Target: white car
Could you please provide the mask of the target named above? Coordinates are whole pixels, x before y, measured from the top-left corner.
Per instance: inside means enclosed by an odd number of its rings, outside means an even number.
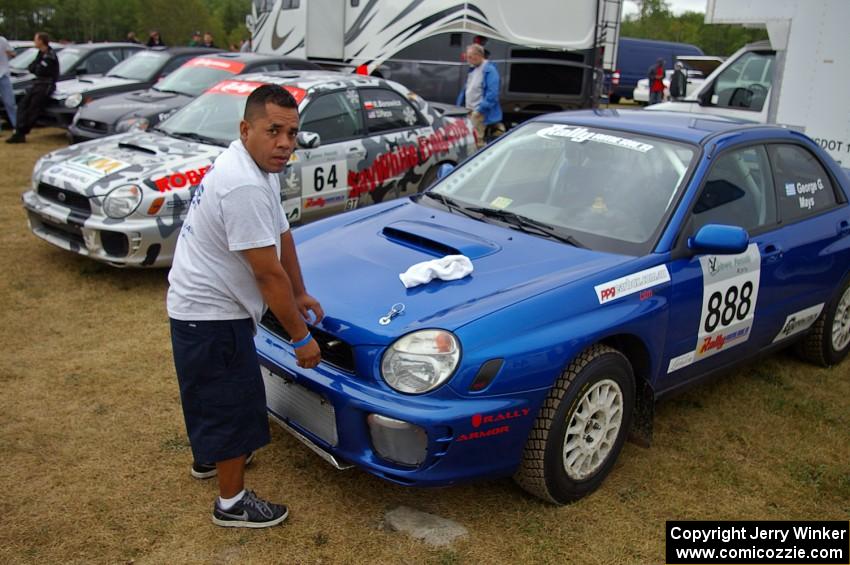
[[[639,104],[646,105],[649,103],[649,78],[643,78],[638,81],[633,94],[633,101]],[[704,76],[702,72],[697,70],[687,70],[687,76],[686,95],[690,95],[694,92],[698,91],[704,81]],[[665,70],[665,76],[663,80],[665,88],[664,95],[664,99],[669,99],[669,88],[673,70]]]

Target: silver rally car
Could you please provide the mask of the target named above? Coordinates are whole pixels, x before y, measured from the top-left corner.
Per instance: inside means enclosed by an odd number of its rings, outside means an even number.
[[[292,93],[299,105],[301,120],[300,144],[281,176],[282,204],[291,223],[295,224],[422,190],[435,180],[439,164],[459,162],[475,150],[474,129],[461,108],[427,103],[400,84],[377,78],[321,71],[286,71],[243,75],[220,82],[151,131],[127,133],[78,144],[46,154],[35,165],[30,189],[21,196],[33,234],[54,245],[116,266],[161,267],[171,264],[178,233],[193,193],[217,156],[238,136],[238,126],[248,94],[264,83],[278,84]]]

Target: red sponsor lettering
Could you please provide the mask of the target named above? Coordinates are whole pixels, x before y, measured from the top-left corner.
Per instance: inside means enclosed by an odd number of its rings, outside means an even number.
[[[227,71],[233,74],[239,74],[244,68],[246,64],[239,62],[206,57],[196,57],[185,64],[184,66],[213,68]]]
[[[360,171],[348,171],[349,198],[356,198],[365,193],[370,192],[387,180],[401,175],[408,170],[418,165],[419,163],[416,147],[411,145],[397,147],[393,152],[380,154],[376,157],[370,166]]]
[[[473,427],[477,428],[484,424],[492,424],[501,422],[507,420],[519,418],[527,416],[529,413],[529,408],[522,408],[498,413],[485,415],[479,414],[473,415],[471,421]]]
[[[420,137],[418,141],[418,147],[420,155],[420,159],[424,161],[428,159],[433,155],[449,152],[452,146],[458,144],[471,133],[465,120],[451,120],[444,126],[434,131],[431,135]]]
[[[257,88],[265,84],[265,83],[260,82],[233,80],[225,80],[216,84],[206,91],[209,93],[217,93],[238,96],[244,96],[246,97]]]
[[[641,291],[639,297],[641,301],[647,300],[653,296],[653,291],[650,289],[646,289],[648,290]]]
[[[600,293],[600,297],[603,302],[607,299],[613,299],[616,294],[616,290],[614,286],[609,288],[603,289]]]
[[[183,172],[174,173],[152,180],[159,192],[164,192],[191,186],[197,186],[201,181],[210,168],[210,166],[208,166]]]
[[[465,441],[476,440],[494,436],[509,432],[511,428],[507,425],[502,426],[480,431],[474,431],[467,434],[462,434],[457,437],[456,441],[460,442]]]
[[[711,349],[721,350],[725,343],[725,338],[723,335],[719,335],[713,338],[710,336],[705,337],[699,351],[701,354],[713,350]]]
[[[304,208],[322,207],[327,203],[323,197],[310,197],[305,201]]]

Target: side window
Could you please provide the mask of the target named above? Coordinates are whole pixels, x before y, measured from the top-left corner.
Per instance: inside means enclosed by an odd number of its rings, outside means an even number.
[[[376,133],[425,125],[410,103],[399,94],[390,90],[369,88],[361,90],[362,104],[366,114],[366,123],[370,133]]]
[[[176,57],[169,61],[164,67],[160,73],[160,76],[164,76],[169,74],[181,66],[190,59],[194,57],[194,55],[185,55],[187,56]]]
[[[320,96],[309,103],[302,114],[300,130],[318,133],[321,137],[322,145],[359,136],[363,134],[362,117],[358,104],[358,99],[356,91],[351,90],[344,92],[336,92]]]
[[[300,0],[282,0],[280,8],[281,10],[298,9],[300,6]]]
[[[815,156],[807,150],[799,146],[787,144],[775,144],[768,147],[775,178],[780,217],[783,222],[792,221],[830,208],[836,204],[835,193],[828,174]]]
[[[710,170],[701,194],[693,210],[693,234],[702,226],[710,223],[740,226],[751,232],[763,227],[776,223],[776,214],[774,192],[769,163],[765,147],[756,146],[731,151],[720,156]]]
[[[102,74],[107,72],[116,64],[120,61],[120,50],[116,51],[106,50],[101,50],[90,55],[84,62],[87,74]]]
[[[719,74],[715,81],[711,104],[720,107],[747,109],[755,111],[761,111],[768,97],[768,93],[772,82],[772,74],[775,55],[767,53],[748,52]]]

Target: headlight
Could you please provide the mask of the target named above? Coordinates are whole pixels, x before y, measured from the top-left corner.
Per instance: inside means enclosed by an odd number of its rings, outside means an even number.
[[[441,385],[452,375],[460,360],[460,347],[457,339],[452,333],[442,330],[422,330],[407,335],[399,339],[390,346],[384,354],[381,366],[382,376],[389,386],[400,392],[414,394],[425,393]]]
[[[67,108],[76,108],[81,104],[82,100],[82,93],[74,93],[67,97],[64,103]]]
[[[119,121],[116,126],[116,132],[119,133],[130,131],[145,131],[149,126],[149,121],[147,118],[133,117]]]
[[[116,188],[109,192],[103,201],[102,206],[105,214],[109,217],[115,219],[120,219],[126,217],[136,210],[142,199],[142,189],[135,185],[124,185]]]

